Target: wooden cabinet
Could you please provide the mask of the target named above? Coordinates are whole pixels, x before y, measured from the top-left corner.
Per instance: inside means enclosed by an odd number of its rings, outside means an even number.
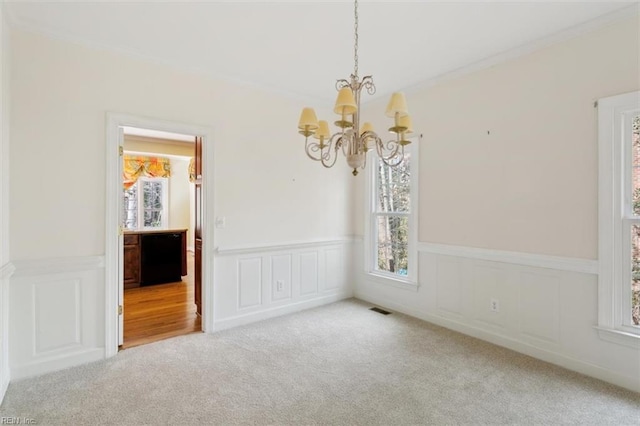
[[[123,280],[125,289],[134,288],[144,284],[150,284],[180,281],[180,275],[187,276],[186,239],[186,230],[169,230],[153,231],[130,231],[125,233],[123,240]],[[168,240],[162,237],[171,237],[174,242],[176,237],[180,239],[177,245],[172,242],[167,246]],[[176,268],[170,267],[174,265],[178,268],[176,273]]]
[[[124,278],[124,289],[138,287],[140,282],[140,262],[141,258],[140,253],[140,236],[137,234],[126,234],[124,237],[124,254],[123,258]]]

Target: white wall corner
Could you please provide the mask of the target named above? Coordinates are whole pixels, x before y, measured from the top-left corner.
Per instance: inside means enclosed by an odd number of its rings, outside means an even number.
[[[10,263],[9,228],[9,142],[10,134],[9,130],[10,92],[10,34],[6,9],[3,1],[0,5],[0,147],[0,402],[1,404],[8,388],[11,378],[9,362],[9,280],[14,271],[14,266]]]
[[[415,317],[434,324],[471,336],[556,365],[583,374],[617,385],[636,392],[640,392],[640,379],[629,374],[622,374],[592,363],[556,352],[494,332],[483,327],[475,327],[458,320],[430,314],[420,309],[416,309],[403,304],[360,293],[356,296],[364,301]]]
[[[11,58],[10,33],[6,9],[3,2],[0,6],[0,61],[0,266],[8,263],[10,259],[9,234],[9,178],[10,164],[9,160],[10,150],[9,146],[10,138],[10,56]]]
[[[561,258],[513,253],[464,247],[432,245],[420,243],[420,285],[415,293],[374,279],[363,271],[357,278],[355,297],[486,341],[635,391],[640,391],[640,366],[637,362],[640,352],[637,344],[622,345],[618,342],[603,341],[593,327],[592,313],[575,306],[594,306],[597,301],[597,262],[588,260]],[[490,304],[492,298],[499,299],[500,312],[491,312]],[[364,257],[355,255],[357,262],[352,266],[358,269]],[[364,248],[360,245],[356,252]]]

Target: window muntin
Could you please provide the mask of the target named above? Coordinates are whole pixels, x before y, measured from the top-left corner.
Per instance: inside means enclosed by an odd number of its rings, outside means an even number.
[[[128,230],[139,229],[164,229],[168,228],[168,180],[165,178],[153,178],[141,177],[129,188],[124,190],[123,195],[123,227]]]

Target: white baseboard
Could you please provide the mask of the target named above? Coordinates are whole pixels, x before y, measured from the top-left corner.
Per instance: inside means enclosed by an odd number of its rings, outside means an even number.
[[[596,378],[636,392],[640,392],[640,379],[622,375],[604,368],[554,352],[536,347],[517,340],[447,318],[431,314],[399,304],[375,298],[361,292],[356,292],[355,297],[361,300],[432,323],[512,350],[562,367],[570,370]]]
[[[78,351],[74,353],[65,353],[61,356],[57,357],[52,357],[45,359],[40,359],[27,364],[17,365],[13,366],[11,370],[13,380],[35,376],[84,364],[105,359],[105,353],[104,348],[91,348]]]
[[[335,294],[298,302],[280,307],[276,307],[266,310],[237,316],[217,321],[214,321],[214,332],[252,323],[255,322],[304,310],[332,303],[353,297],[352,292],[343,292]]]

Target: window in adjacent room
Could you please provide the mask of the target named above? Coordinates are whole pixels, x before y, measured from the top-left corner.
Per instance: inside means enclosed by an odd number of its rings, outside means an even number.
[[[368,232],[368,272],[385,277],[413,282],[417,281],[416,252],[416,236],[417,230],[415,229],[417,204],[417,154],[419,138],[414,138],[411,143],[405,149],[404,161],[396,167],[387,166],[375,153],[370,154],[371,167],[369,177],[370,186]]]
[[[599,284],[599,323],[600,335],[605,338],[614,338],[623,343],[634,336],[640,337],[640,91],[598,100],[600,189],[599,194],[599,259],[600,263]]]
[[[129,188],[124,190],[123,209],[123,224],[125,229],[139,229],[168,228],[168,178],[155,178],[141,177]]]

